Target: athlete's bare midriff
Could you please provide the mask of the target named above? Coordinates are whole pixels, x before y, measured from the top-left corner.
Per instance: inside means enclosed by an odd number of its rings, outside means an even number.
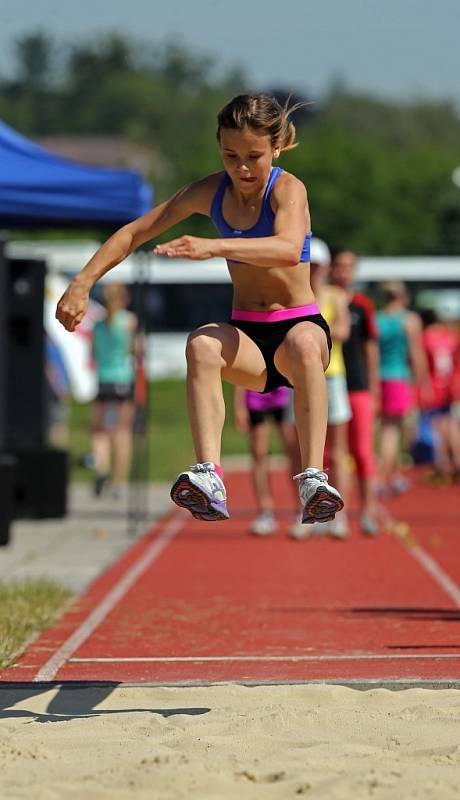
[[[301,263],[293,267],[283,267],[263,268],[245,263],[237,263],[229,261],[228,266],[233,284],[233,307],[238,309],[249,310],[270,311],[312,304],[316,301],[310,286],[308,263]]]

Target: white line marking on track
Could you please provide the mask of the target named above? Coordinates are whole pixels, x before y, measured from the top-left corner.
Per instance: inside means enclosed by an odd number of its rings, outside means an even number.
[[[69,662],[76,663],[164,663],[176,662],[180,663],[219,662],[305,662],[340,661],[414,659],[445,659],[460,660],[460,654],[358,654],[354,655],[348,654],[339,654],[337,655],[300,656],[265,656],[261,655],[247,656],[197,656],[175,657],[123,657],[117,658],[113,657],[87,658],[68,658]]]
[[[60,647],[37,673],[34,678],[33,682],[45,682],[52,681],[61,667],[93,632],[127,593],[139,578],[157,559],[177,534],[184,522],[184,515],[176,515],[168,522],[155,540],[140,557],[128,570],[76,630]]]
[[[421,546],[408,547],[409,552],[434,579],[438,584],[453,601],[460,608],[460,587],[455,582],[425,550]]]
[[[460,660],[460,654],[348,654],[305,656],[212,656],[105,658],[72,658],[73,654],[101,623],[127,593],[142,574],[161,554],[177,534],[184,520],[183,514],[172,518],[152,544],[91,613],[36,674],[34,682],[51,682],[65,662],[80,663],[172,663],[227,662],[314,662],[337,661],[429,659],[436,660]],[[458,607],[460,607],[460,587],[423,548],[418,545],[407,550],[433,578]]]

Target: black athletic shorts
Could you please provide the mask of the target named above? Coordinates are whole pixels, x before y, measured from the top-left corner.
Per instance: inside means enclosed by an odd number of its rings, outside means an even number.
[[[231,325],[245,333],[259,348],[265,360],[267,371],[267,381],[262,393],[267,393],[281,386],[293,387],[289,380],[278,371],[274,363],[274,354],[290,329],[299,322],[308,321],[321,327],[326,333],[328,348],[330,354],[332,343],[329,327],[322,314],[314,314],[309,316],[304,316],[273,322],[265,322],[234,320],[229,321]]]
[[[270,417],[278,424],[281,424],[287,420],[289,410],[287,406],[284,406],[263,411],[255,410],[249,410],[250,427],[254,428],[263,423]]]
[[[134,399],[134,384],[130,382],[131,383],[100,383],[96,399],[105,402],[120,402]]]

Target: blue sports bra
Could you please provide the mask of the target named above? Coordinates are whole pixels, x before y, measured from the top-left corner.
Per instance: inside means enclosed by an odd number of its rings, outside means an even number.
[[[213,199],[211,210],[211,219],[222,238],[243,237],[252,238],[269,236],[273,235],[273,228],[275,217],[270,201],[271,192],[274,184],[283,170],[279,167],[273,167],[263,196],[260,214],[256,223],[248,229],[236,229],[228,225],[222,214],[222,204],[225,191],[230,182],[228,174],[224,173]],[[309,232],[305,238],[299,260],[301,262],[308,262],[310,258],[310,241],[313,233]]]

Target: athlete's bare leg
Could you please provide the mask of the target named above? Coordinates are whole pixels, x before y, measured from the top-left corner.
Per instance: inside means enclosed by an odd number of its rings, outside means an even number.
[[[275,354],[275,364],[278,370],[288,378],[294,387],[294,408],[303,468],[314,467],[322,471],[327,423],[327,388],[324,374],[329,358],[326,335],[320,327],[310,322],[300,322],[291,329]]]
[[[297,433],[297,429],[294,423],[288,422],[282,422],[279,426],[279,431],[281,439],[283,443],[284,450],[289,462],[289,467],[292,475],[299,474],[302,470],[301,456]],[[294,507],[297,508],[299,500],[296,484],[292,481],[292,487],[294,494]]]
[[[348,423],[337,424],[329,425],[327,429],[327,446],[330,462],[330,466],[331,480],[338,490],[343,498],[347,498],[349,482],[347,458],[348,452]]]
[[[115,485],[122,485],[126,483],[128,479],[130,470],[132,457],[133,437],[132,428],[134,413],[134,404],[130,399],[119,403],[117,410],[117,422],[112,434],[113,450],[113,459],[112,480]]]
[[[196,455],[198,463],[210,461],[220,465],[221,451],[221,436],[225,418],[225,408],[222,385],[222,377],[234,384],[258,391],[263,391],[266,380],[266,371],[265,362],[259,348],[245,334],[226,323],[205,325],[191,334],[188,340],[186,352],[187,360],[187,394],[189,418]]]
[[[269,467],[269,454],[268,450],[269,440],[269,424],[265,421],[251,428],[249,438],[252,460],[252,476],[257,502],[259,512],[269,511],[273,511],[274,505],[270,486]]]
[[[105,422],[105,418],[107,411],[107,404],[100,400],[96,400],[93,407],[92,420],[91,445],[95,471],[99,475],[108,475],[110,470],[111,458],[111,454],[110,435]]]
[[[381,486],[384,491],[388,490],[394,477],[398,467],[399,455],[399,448],[401,436],[401,423],[400,418],[386,417],[382,420],[380,442],[380,474]]]

